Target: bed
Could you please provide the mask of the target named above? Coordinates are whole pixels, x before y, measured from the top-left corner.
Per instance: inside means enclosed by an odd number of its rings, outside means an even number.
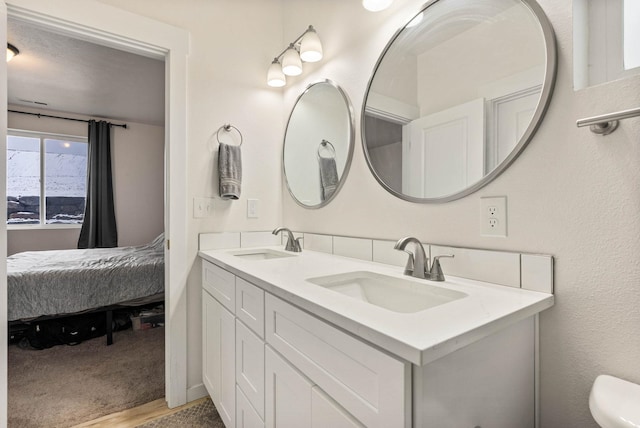
[[[110,248],[63,250],[51,251],[36,251],[17,253],[7,258],[8,318],[10,322],[23,322],[46,318],[71,315],[93,311],[104,311],[107,315],[107,328],[109,333],[111,312],[114,308],[126,306],[137,306],[164,300],[164,235],[162,234],[147,245]],[[112,336],[108,333],[108,344]]]

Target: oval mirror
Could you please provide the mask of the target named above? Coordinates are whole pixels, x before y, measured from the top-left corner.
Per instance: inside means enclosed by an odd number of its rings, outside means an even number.
[[[436,0],[431,2],[392,38],[380,57],[370,80],[363,105],[362,128],[364,152],[371,171],[384,188],[396,196],[415,202],[445,202],[460,198],[478,190],[504,171],[529,142],[543,117],[554,85],[556,66],[555,39],[551,25],[537,3],[527,0]]]
[[[346,94],[340,87],[330,80],[325,80],[308,86],[298,98],[291,112],[285,132],[283,155],[283,164],[286,181],[290,193],[299,205],[309,208],[318,208],[324,206],[337,194],[345,179],[350,165],[353,152],[354,130],[352,107]]]

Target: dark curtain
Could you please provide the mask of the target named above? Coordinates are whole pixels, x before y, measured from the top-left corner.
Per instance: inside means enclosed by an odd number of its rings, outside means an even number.
[[[78,243],[78,248],[108,248],[117,246],[117,231],[113,195],[110,141],[110,122],[90,120],[88,130],[88,144],[87,192],[84,219]]]

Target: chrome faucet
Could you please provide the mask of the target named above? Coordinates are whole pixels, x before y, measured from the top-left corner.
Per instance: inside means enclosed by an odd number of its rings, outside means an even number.
[[[289,229],[282,227],[274,229],[272,233],[276,235],[280,232],[287,232],[288,234],[287,243],[286,241],[285,250],[288,251],[297,252],[301,252],[302,250],[300,243],[300,238],[294,238],[293,233]]]
[[[406,252],[409,256],[405,269],[404,274],[419,278],[426,279],[428,274],[428,260],[421,242],[417,239],[413,237],[404,237],[395,244],[394,249],[400,250]],[[414,243],[415,245],[414,253],[411,252],[405,249],[408,243]]]
[[[434,257],[434,258],[431,268],[429,268],[429,259],[426,255],[423,245],[419,240],[413,237],[404,237],[395,244],[394,249],[400,250],[406,252],[409,256],[404,272],[404,274],[418,278],[436,281],[444,281],[445,279],[439,260],[441,257],[454,257],[454,255],[441,255]],[[407,250],[406,251],[406,246],[410,243],[416,244],[413,253]]]

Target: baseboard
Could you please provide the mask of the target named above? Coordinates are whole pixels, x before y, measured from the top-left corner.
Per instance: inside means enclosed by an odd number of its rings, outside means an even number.
[[[187,402],[189,402],[208,396],[208,393],[203,383],[191,387],[187,389]]]

